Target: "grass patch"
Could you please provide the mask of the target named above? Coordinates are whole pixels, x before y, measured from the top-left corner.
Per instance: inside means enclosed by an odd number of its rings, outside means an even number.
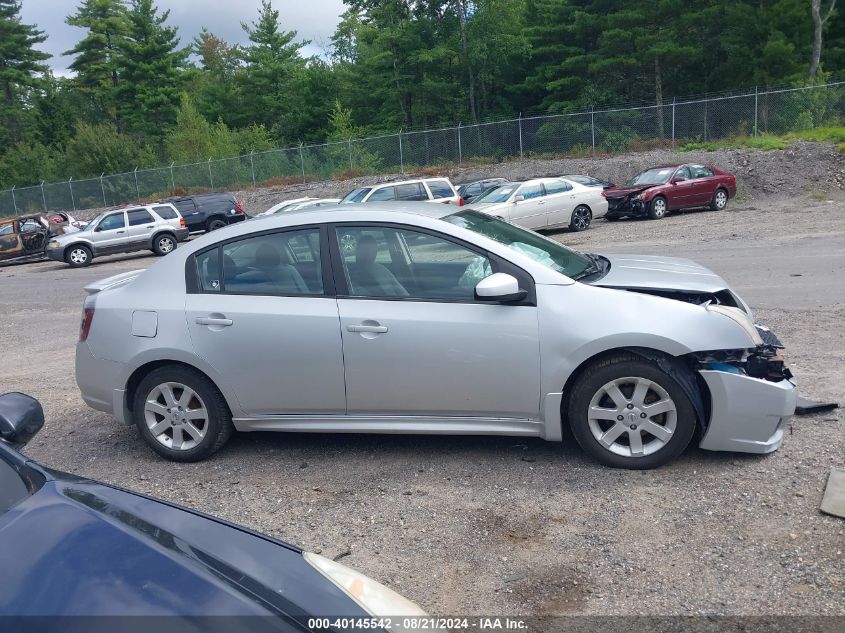
[[[812,192],[809,197],[814,200],[819,201],[827,201],[832,200],[828,194],[820,192]]]
[[[751,137],[745,140],[744,146],[752,149],[767,150],[782,150],[788,147],[788,141],[782,137],[766,134],[755,137]]]
[[[801,140],[821,142],[832,142],[838,144],[840,151],[845,143],[845,126],[830,126],[828,127],[821,127],[803,131],[787,133],[784,138],[788,140]]]

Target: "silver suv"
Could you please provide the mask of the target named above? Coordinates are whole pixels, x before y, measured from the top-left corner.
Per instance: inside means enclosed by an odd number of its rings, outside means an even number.
[[[341,200],[341,204],[392,201],[418,201],[444,203],[462,205],[463,201],[453,185],[448,178],[429,178],[395,182],[390,182],[358,188],[350,192]]]
[[[97,216],[81,231],[56,237],[49,242],[45,252],[50,259],[66,262],[73,267],[87,266],[97,256],[151,249],[156,255],[163,256],[173,251],[179,242],[187,238],[189,231],[179,211],[171,204],[154,204],[104,212]]]

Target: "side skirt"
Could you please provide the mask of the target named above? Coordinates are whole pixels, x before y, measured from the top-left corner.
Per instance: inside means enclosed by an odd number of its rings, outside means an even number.
[[[243,432],[260,431],[354,433],[407,434],[475,435],[525,436],[544,437],[544,425],[541,421],[524,419],[459,417],[437,418],[414,416],[295,416],[290,416],[270,416],[247,418],[237,418],[233,420],[236,429]]]

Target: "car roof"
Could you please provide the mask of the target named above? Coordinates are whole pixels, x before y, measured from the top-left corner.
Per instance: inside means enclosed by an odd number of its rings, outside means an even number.
[[[435,177],[423,177],[400,181],[392,181],[357,187],[356,190],[365,188],[369,188],[373,189],[388,186],[393,186],[407,184],[412,184],[425,181],[442,180],[449,180],[447,176],[437,176]]]

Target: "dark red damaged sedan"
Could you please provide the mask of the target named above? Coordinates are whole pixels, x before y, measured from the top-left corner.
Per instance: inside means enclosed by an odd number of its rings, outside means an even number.
[[[625,185],[604,191],[602,195],[607,198],[608,203],[607,220],[615,220],[622,217],[648,217],[652,219],[661,219],[667,212],[683,209],[708,207],[714,210],[724,209],[729,199],[736,195],[736,177],[711,165],[691,164],[659,166],[646,170],[630,180]]]

